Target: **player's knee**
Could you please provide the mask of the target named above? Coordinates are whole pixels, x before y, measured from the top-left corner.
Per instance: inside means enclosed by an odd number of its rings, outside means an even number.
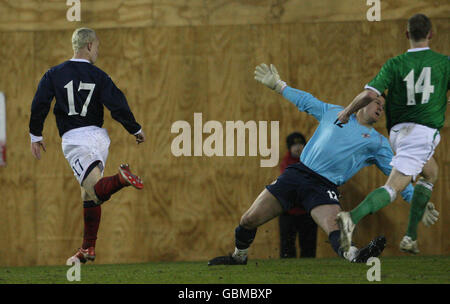
[[[425,181],[434,185],[434,183],[435,185],[438,179],[438,175],[436,174],[437,175],[433,175],[425,178]]]
[[[326,224],[327,232],[329,232],[334,231],[339,229],[339,227],[337,223],[336,218],[337,214],[331,214],[327,217]]]
[[[320,205],[313,208],[310,213],[316,224],[318,225],[328,234],[333,231],[339,230],[336,220],[337,215],[341,210],[340,205],[335,205],[328,204],[324,205]]]
[[[101,202],[97,196],[95,192],[94,185],[86,184],[82,186],[82,189],[85,191],[82,191],[82,197],[83,201],[93,201],[98,204],[99,203]]]
[[[438,174],[436,173],[435,175],[431,176],[428,180],[428,182],[432,183],[433,185],[437,182],[438,178]]]
[[[317,221],[317,224],[328,234],[333,231],[338,230],[339,230],[339,227],[336,221],[336,215],[333,215],[329,214],[325,216]]]
[[[81,188],[81,199],[83,202],[89,200],[88,198],[88,194],[83,190],[85,189]]]
[[[434,184],[437,182],[439,173],[439,168],[434,158],[431,158],[425,165],[421,174],[421,175],[425,180],[425,181],[429,183]]]
[[[433,168],[433,170],[431,170],[425,173],[425,171],[422,175],[424,180],[429,183],[434,184],[437,182],[438,178],[439,171],[437,166],[436,168]]]

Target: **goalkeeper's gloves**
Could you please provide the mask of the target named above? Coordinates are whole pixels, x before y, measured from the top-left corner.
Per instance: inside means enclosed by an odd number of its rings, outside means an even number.
[[[286,87],[286,82],[285,82],[281,80],[277,70],[273,64],[270,64],[270,69],[264,62],[256,67],[254,74],[255,74],[255,79],[265,85],[271,89],[276,91],[277,93],[281,94],[283,89]]]
[[[439,215],[439,213],[435,208],[434,204],[432,202],[428,202],[425,208],[425,210],[424,214],[422,218],[422,223],[423,221],[424,225],[428,227],[436,223],[438,219]]]

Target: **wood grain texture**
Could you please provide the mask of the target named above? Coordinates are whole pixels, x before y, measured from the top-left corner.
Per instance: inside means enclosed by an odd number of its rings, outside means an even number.
[[[405,20],[374,23],[356,21],[342,22],[273,22],[265,20],[264,24],[204,25],[203,15],[213,18],[210,10],[196,15],[187,8],[176,13],[195,19],[187,26],[140,27],[127,18],[132,25],[98,30],[101,42],[98,66],[108,73],[125,94],[138,121],[143,125],[148,142],[136,146],[133,138],[105,112],[105,126],[111,138],[111,147],[105,171],[106,176],[116,174],[119,163],[128,162],[144,180],[145,187],[141,192],[127,187],[102,206],[102,218],[97,243],[98,263],[116,263],[154,261],[205,260],[234,250],[234,230],[241,217],[261,191],[279,175],[279,168],[260,168],[260,157],[209,157],[205,156],[175,157],[171,152],[171,143],[176,135],[170,132],[173,122],[181,120],[194,124],[194,113],[202,113],[204,122],[215,119],[224,126],[226,121],[280,121],[280,159],[286,151],[284,139],[293,130],[302,131],[309,140],[317,126],[317,121],[306,113],[298,112],[294,106],[253,79],[254,67],[261,62],[274,63],[285,81],[292,86],[309,92],[324,101],[345,106],[375,74],[387,59],[405,51],[409,47],[404,35]],[[34,265],[61,264],[82,244],[82,204],[78,185],[62,153],[53,114],[49,113],[44,130],[47,151],[39,162],[33,159],[29,150],[28,125],[30,106],[38,81],[48,68],[71,57],[70,39],[73,29],[63,28],[58,30],[26,32],[0,32],[0,89],[7,97],[8,167],[0,169],[0,265]],[[438,224],[430,228],[419,225],[420,248],[423,254],[450,254],[450,243],[447,235],[450,221],[449,202],[450,174],[450,127],[448,119],[441,133],[442,139],[435,153],[441,172],[431,198],[442,215]],[[385,234],[389,242],[384,255],[402,255],[397,246],[406,229],[409,206],[399,198],[396,202],[361,221],[355,234],[356,244],[363,245],[378,234]],[[358,204],[369,192],[383,184],[386,179],[375,167],[364,169],[341,188],[343,209],[350,209]],[[260,227],[250,251],[250,258],[279,258],[278,221],[273,220]],[[432,48],[442,53],[449,53],[449,19],[435,19],[433,23],[436,34],[432,42]],[[324,233],[319,231],[317,257],[335,256]],[[184,1],[167,2],[153,1],[154,10],[186,5]],[[139,1],[127,1],[127,14],[138,14]],[[228,6],[243,5],[239,1],[219,2],[216,9],[226,11]],[[377,124],[377,129],[385,135],[384,120]],[[161,15],[161,20],[173,19],[174,14]],[[193,1],[193,5],[201,6],[212,2]],[[25,2],[17,1],[10,7],[25,6]],[[32,8],[23,18],[33,17]],[[111,7],[118,4],[112,0]]]
[[[338,1],[328,0],[307,1],[303,0],[152,0],[81,0],[81,20],[76,22],[69,22],[66,17],[69,8],[65,1],[45,0],[0,0],[0,31],[33,31],[71,29],[82,26],[94,27],[98,29],[116,28],[184,26],[271,24],[285,24],[296,23],[366,21],[367,11],[372,7],[367,5],[365,1],[343,0]],[[381,21],[404,20],[416,12],[422,12],[433,18],[448,18],[450,11],[450,4],[445,0],[382,0],[381,5]]]
[[[27,132],[27,128],[29,117],[29,108],[26,101],[33,93],[34,80],[32,75],[34,71],[34,62],[33,33],[10,33],[0,33],[0,41],[2,41],[0,49],[0,77],[1,81],[0,90],[4,92],[6,99],[7,133],[7,166],[0,169],[0,202],[2,210],[0,214],[0,240],[2,247],[0,254],[3,260],[2,264],[19,265],[31,265],[37,262],[36,256],[37,252],[36,231],[37,226],[36,215],[37,207],[34,200],[36,188],[35,184],[36,168],[30,160],[29,140]]]

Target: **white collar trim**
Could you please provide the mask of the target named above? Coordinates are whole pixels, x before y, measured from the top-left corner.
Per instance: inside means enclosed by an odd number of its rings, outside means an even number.
[[[79,59],[73,58],[71,59],[69,60],[71,61],[80,62],[84,62],[89,63],[91,62],[85,59]]]
[[[408,52],[416,52],[425,50],[429,50],[431,48],[429,47],[425,47],[421,48],[418,48],[408,49],[407,53]]]

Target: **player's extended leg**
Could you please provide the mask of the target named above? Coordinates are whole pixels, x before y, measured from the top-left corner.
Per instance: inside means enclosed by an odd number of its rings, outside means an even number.
[[[336,221],[336,217],[338,213],[342,211],[340,206],[336,204],[337,205],[320,205],[314,208],[310,212],[312,217],[317,224],[328,236],[330,244],[333,249],[338,255],[347,259],[351,261],[355,257],[357,250],[355,246],[351,246],[348,251],[344,252],[340,249],[340,245],[339,241],[340,237],[340,231]]]
[[[235,230],[235,252],[230,256],[225,256],[217,257],[209,261],[208,266],[216,265],[243,265],[247,263],[248,249],[254,240],[256,233],[258,227],[281,214],[283,210],[280,203],[278,201],[267,189],[264,189],[251,206],[244,214],[241,218],[239,226]]]
[[[101,205],[92,188],[93,187],[83,187],[83,185],[95,185],[96,181],[100,180],[102,174],[100,169],[95,162],[82,183],[81,190],[81,196],[83,203],[83,213],[84,225],[83,242],[81,248],[79,248],[75,255],[68,259],[71,261],[77,258],[82,263],[95,260],[95,245],[101,217]],[[89,188],[89,192],[85,190]]]
[[[373,214],[390,203],[396,199],[397,194],[405,189],[407,185],[411,182],[412,178],[411,176],[405,175],[399,171],[393,168],[391,172],[385,185],[371,192],[366,198],[366,199],[350,212],[351,218],[354,224],[356,224],[364,217],[369,214]]]
[[[337,220],[341,233],[340,241],[342,250],[347,251],[350,247],[352,234],[356,224],[364,217],[369,214],[373,214],[395,200],[398,192],[402,192],[411,181],[412,177],[404,174],[394,168],[393,168],[385,185],[373,191],[355,208],[349,212],[340,212],[337,216]]]
[[[136,176],[131,173],[128,165],[121,165],[119,168],[119,173],[113,176],[102,178],[102,173],[97,161],[90,166],[86,175],[81,185],[81,191],[83,203],[84,232],[82,248],[78,249],[76,254],[69,259],[78,258],[82,263],[95,260],[95,245],[101,217],[101,204],[108,200],[115,193],[124,187],[131,185],[138,189],[142,189],[142,181]]]
[[[277,199],[265,188],[256,199],[249,209],[245,212],[240,221],[240,225],[246,229],[255,229],[265,223],[277,216],[279,216],[283,211],[281,206]]]
[[[343,251],[340,247],[340,230],[336,221],[336,217],[339,212],[341,212],[341,206],[334,204],[328,204],[324,205],[320,205],[311,210],[311,216],[320,228],[328,235],[331,246],[338,256],[342,257],[352,262],[364,263],[371,257],[378,257],[385,248],[386,240],[383,236],[378,237],[371,241],[366,247],[359,249],[354,246],[350,246],[348,251]]]
[[[420,253],[417,244],[417,231],[418,225],[423,216],[428,203],[431,197],[433,186],[437,180],[438,176],[438,167],[434,158],[431,158],[424,166],[421,174],[424,178],[419,179],[415,186],[410,208],[409,219],[406,235],[405,235],[400,243],[400,250],[406,252],[415,254]],[[434,209],[434,206],[430,207]]]
[[[348,251],[342,251],[340,248],[340,230],[336,221],[336,217],[338,213],[342,211],[340,205],[320,205],[311,210],[311,215],[314,220],[317,224],[328,236],[331,246],[337,255],[351,261],[355,258],[358,250],[355,246],[350,246]]]
[[[112,195],[123,188],[128,186],[132,186],[137,189],[143,189],[143,184],[141,178],[131,173],[130,169],[128,164],[122,164],[119,168],[119,172],[112,176],[106,177],[102,177],[97,174],[89,174],[85,179],[82,184],[82,186],[85,190],[91,197],[95,198],[96,203],[100,204],[105,202],[110,199],[111,195]],[[92,171],[97,170],[101,170],[97,167]]]

